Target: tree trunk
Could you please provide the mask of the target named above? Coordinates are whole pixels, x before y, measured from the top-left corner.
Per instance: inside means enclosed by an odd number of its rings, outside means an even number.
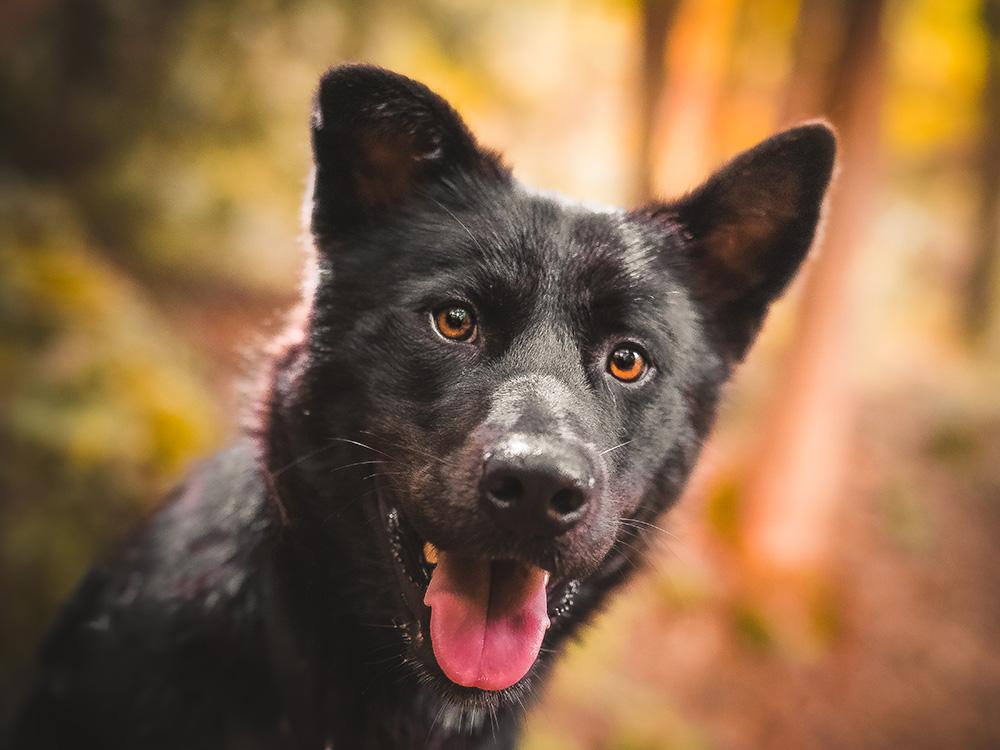
[[[969,279],[967,304],[965,312],[967,332],[974,341],[991,332],[993,327],[1000,262],[1000,0],[983,0],[983,26],[988,36],[988,68],[983,94],[983,124],[978,159],[979,205],[977,214],[976,241],[973,263]]]
[[[783,387],[771,411],[764,418],[759,456],[746,483],[747,524],[744,548],[751,564],[758,570],[796,575],[822,569],[828,547],[831,519],[840,497],[851,422],[852,400],[848,374],[852,360],[851,302],[851,274],[857,248],[870,219],[879,150],[882,57],[881,26],[884,0],[844,0],[838,29],[830,29],[829,3],[805,1],[798,31],[798,65],[790,89],[785,114],[799,116],[808,113],[801,108],[819,106],[839,129],[841,174],[834,184],[827,211],[826,231],[810,264],[796,329],[784,369]],[[826,38],[838,30],[836,51],[824,61],[814,46],[817,33]]]
[[[662,144],[660,158],[654,166],[654,186],[669,197],[690,190],[703,180],[713,164],[711,157],[720,101],[724,92],[741,0],[688,0],[678,4],[669,43],[666,94],[662,107],[660,137]]]
[[[638,134],[638,148],[633,196],[634,205],[640,205],[649,201],[653,196],[653,175],[656,159],[654,144],[654,137],[661,107],[666,77],[666,44],[679,4],[679,0],[643,0],[640,4],[642,45]]]

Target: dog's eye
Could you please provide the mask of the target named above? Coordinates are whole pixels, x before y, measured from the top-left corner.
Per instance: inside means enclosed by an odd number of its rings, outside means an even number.
[[[475,339],[477,332],[477,327],[475,315],[469,308],[459,305],[448,305],[438,310],[434,315],[434,323],[439,333],[448,340],[460,342],[470,342]]]
[[[609,357],[607,367],[611,375],[620,381],[629,383],[634,382],[641,378],[648,368],[647,360],[643,352],[636,344],[621,344],[615,348]]]

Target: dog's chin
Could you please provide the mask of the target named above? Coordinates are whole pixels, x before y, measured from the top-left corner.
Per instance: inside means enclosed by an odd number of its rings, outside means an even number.
[[[523,704],[534,683],[547,667],[552,654],[546,647],[552,640],[554,626],[571,617],[581,579],[554,575],[523,559],[510,559],[489,555],[464,559],[470,564],[516,566],[543,578],[536,585],[544,585],[544,612],[536,612],[548,629],[527,670],[517,680],[471,680],[453,679],[455,669],[447,670],[439,663],[432,640],[431,607],[425,603],[437,567],[449,553],[439,550],[427,539],[420,535],[387,488],[381,486],[377,493],[378,517],[376,521],[394,572],[401,600],[405,605],[394,622],[406,644],[406,663],[421,683],[433,685],[451,707],[462,710],[463,721],[471,721],[482,712],[489,712],[506,702]]]

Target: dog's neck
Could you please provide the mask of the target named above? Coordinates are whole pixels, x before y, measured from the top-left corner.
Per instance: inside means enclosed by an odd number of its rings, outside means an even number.
[[[318,453],[313,416],[301,402],[297,374],[302,351],[290,350],[279,358],[259,429],[261,456],[277,529],[263,576],[264,626],[269,656],[295,740],[305,747],[380,747],[479,748],[512,747],[524,718],[521,705],[499,704],[492,708],[471,709],[452,704],[405,664],[406,638],[385,606],[389,599],[374,574],[384,562],[371,558],[379,543],[369,515],[364,509],[366,486],[348,471],[336,473],[334,483],[318,480],[332,466],[363,460],[357,446],[321,444]]]
[[[492,710],[465,710],[444,700],[434,685],[421,681],[405,662],[405,637],[390,618],[377,619],[381,603],[368,602],[362,582],[371,582],[371,572],[362,569],[337,545],[316,551],[316,544],[329,543],[331,538],[293,525],[278,534],[265,577],[265,629],[270,659],[294,734],[305,747],[434,747],[445,748],[512,747],[524,717],[521,706],[501,705]],[[348,510],[349,516],[341,517],[346,528],[365,522],[364,513]],[[278,482],[279,491],[288,496],[293,481]],[[376,587],[369,595],[384,596]]]

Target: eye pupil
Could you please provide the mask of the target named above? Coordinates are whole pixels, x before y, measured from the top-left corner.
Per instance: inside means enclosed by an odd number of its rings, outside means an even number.
[[[625,370],[631,369],[635,363],[637,358],[636,351],[625,349],[619,349],[614,354],[616,364],[621,368]]]

